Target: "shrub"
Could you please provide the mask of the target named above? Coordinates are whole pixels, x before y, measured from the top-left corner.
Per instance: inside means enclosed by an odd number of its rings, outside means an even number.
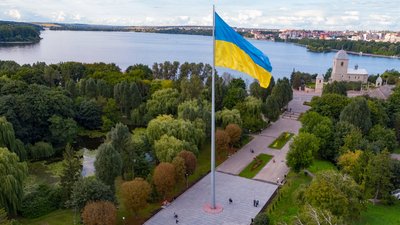
[[[59,188],[53,188],[47,185],[40,185],[36,190],[26,195],[23,199],[21,209],[21,213],[23,217],[30,218],[36,218],[47,214],[60,208],[62,204],[61,203],[61,192]]]
[[[114,204],[110,202],[106,201],[99,201],[97,202],[93,202],[86,204],[86,205],[83,210],[82,215],[82,219],[85,225],[98,225],[102,224],[107,225],[115,225],[117,221],[117,210]]]
[[[50,157],[54,155],[55,151],[50,143],[42,142],[43,141],[35,143],[33,146],[32,146],[29,148],[30,152],[30,157],[35,160],[43,159],[46,158]]]

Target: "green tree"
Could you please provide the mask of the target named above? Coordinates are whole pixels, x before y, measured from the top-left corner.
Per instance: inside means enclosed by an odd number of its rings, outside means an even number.
[[[276,99],[275,95],[272,95],[267,97],[265,105],[266,105],[266,115],[270,121],[275,121],[280,118],[279,117],[281,110],[280,112],[280,107]]]
[[[118,105],[124,115],[128,116],[132,109],[136,109],[142,102],[142,98],[140,92],[136,83],[121,82],[114,86],[114,98]]]
[[[251,82],[250,89],[250,95],[260,99],[264,102],[265,102],[268,96],[271,95],[272,90],[275,85],[275,82],[273,77],[271,77],[270,86],[269,84],[268,88],[262,88],[259,84],[257,80],[254,80],[252,84]]]
[[[364,206],[363,198],[361,188],[351,177],[344,175],[332,170],[328,170],[319,173],[311,183],[309,187],[305,190],[304,195],[306,201],[313,206],[321,209],[330,211],[333,215],[349,219],[354,218],[358,218]]]
[[[18,156],[14,153],[10,152],[7,148],[0,148],[0,168],[2,168],[0,171],[0,205],[10,214],[15,214],[21,205],[21,201],[23,196],[23,183],[28,174],[28,169],[26,163],[20,162]]]
[[[334,81],[333,83],[329,83],[325,85],[324,84],[323,91],[322,95],[330,93],[342,95],[347,96],[347,90],[345,82],[340,82]]]
[[[34,144],[34,145],[29,148],[29,153],[31,158],[35,160],[38,160],[48,158],[54,155],[55,153],[55,151],[52,145],[51,144],[46,142],[41,141]]]
[[[96,177],[105,184],[109,185],[112,191],[114,189],[114,182],[116,177],[121,174],[122,166],[122,162],[120,154],[114,148],[112,144],[108,143],[104,143],[98,147],[98,153],[94,165],[95,169]]]
[[[295,137],[293,141],[290,145],[290,149],[286,157],[287,161],[287,165],[296,172],[298,172],[302,169],[309,167],[313,161],[313,156],[318,152],[319,146],[319,139],[312,134],[306,133],[301,133]]]
[[[101,109],[94,100],[83,100],[79,105],[79,106],[77,110],[76,120],[79,124],[88,129],[91,130],[97,129],[101,127],[102,123],[101,116],[102,112]]]
[[[327,116],[336,121],[339,120],[339,117],[342,110],[349,104],[350,100],[350,99],[345,96],[339,94],[331,93],[327,93],[329,94],[325,94],[320,97],[317,96],[312,98],[311,104],[312,110],[318,113],[323,116]]]
[[[5,147],[9,149],[13,152],[17,154],[21,160],[26,160],[27,156],[27,154],[24,146],[22,142],[18,139],[16,139],[13,127],[14,126],[10,123],[9,123],[5,117],[0,117],[0,147]]]
[[[161,114],[170,114],[175,115],[177,111],[177,109],[179,102],[179,94],[177,90],[176,89],[166,88],[168,89],[164,89],[157,91],[152,94],[151,99],[148,100],[147,105],[148,114],[154,117]]]
[[[111,190],[109,186],[96,179],[95,177],[86,177],[76,182],[73,188],[71,199],[68,204],[71,208],[75,208],[81,211],[88,202],[103,201],[107,201],[115,203],[116,201],[114,194]]]
[[[69,118],[65,119],[59,116],[55,115],[53,115],[49,120],[50,124],[49,129],[51,133],[51,138],[54,144],[61,144],[70,143],[74,140],[77,135],[78,131],[78,127],[76,122],[71,118]]]
[[[384,149],[388,149],[391,153],[398,146],[396,138],[395,133],[393,130],[385,128],[380,125],[375,125],[375,126],[371,128],[368,134],[368,139],[376,148],[376,152],[378,152]]]
[[[74,185],[78,180],[81,176],[81,170],[82,168],[81,163],[79,159],[76,155],[73,148],[72,148],[70,144],[67,144],[63,156],[64,159],[62,163],[62,172],[60,176],[60,185],[63,190],[63,200],[65,201],[69,200],[72,193],[72,190]]]
[[[322,225],[345,224],[342,218],[334,215],[328,210],[325,210],[314,207],[309,204],[306,204],[301,210],[297,217],[296,218],[297,223],[295,224],[308,225]]]
[[[202,92],[203,88],[203,83],[201,79],[198,75],[193,75],[189,78],[191,79],[185,79],[181,80],[180,88],[181,90],[181,95],[183,98],[188,100],[193,99],[198,99]]]
[[[361,130],[364,134],[368,133],[369,129],[371,128],[371,124],[370,111],[368,107],[368,102],[364,99],[366,98],[358,97],[352,100],[343,110],[340,115],[340,121],[345,121],[350,123],[361,129]]]
[[[221,111],[217,111],[216,114],[216,124],[222,126],[220,127],[225,127],[229,124],[236,124],[240,126],[241,126],[242,122],[241,116],[239,110],[235,109],[230,110],[225,108]]]
[[[154,145],[154,149],[158,160],[162,162],[171,162],[176,155],[181,151],[184,149],[184,145],[182,141],[178,139],[177,139],[173,136],[163,135],[159,140],[155,141]]]
[[[151,191],[151,187],[149,183],[141,178],[135,178],[134,180],[126,182],[123,183],[121,187],[121,193],[123,197],[123,203],[128,210],[136,215],[139,210],[145,208],[147,204],[147,201],[150,196]]]
[[[392,171],[392,165],[390,155],[388,151],[384,151],[372,157],[368,164],[366,171],[365,178],[365,182],[364,180],[366,190],[368,195],[374,198],[374,203],[379,198],[387,199],[390,195],[390,191],[392,190],[392,185],[391,180],[393,176]]]
[[[234,87],[228,89],[226,94],[223,99],[223,106],[229,109],[231,109],[237,104],[241,102],[246,98],[247,94],[245,89],[236,87]]]

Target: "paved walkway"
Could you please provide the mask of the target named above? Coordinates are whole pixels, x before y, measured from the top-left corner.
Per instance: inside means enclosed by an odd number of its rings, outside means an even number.
[[[275,160],[274,164],[272,159],[260,172],[255,178],[256,179],[272,182],[276,182],[278,177],[282,178],[288,171],[285,160],[286,154],[288,150],[288,144],[284,146],[281,150],[272,149],[268,147],[281,133],[287,131],[296,134],[301,126],[301,122],[293,120],[281,118],[259,134],[254,136],[253,140],[232,156],[218,167],[217,166],[217,171],[238,175],[253,159],[257,155],[262,153],[272,155]],[[254,149],[254,153],[251,153],[250,149]]]
[[[178,216],[179,224],[188,225],[247,225],[251,223],[251,218],[255,217],[277,189],[277,185],[267,183],[222,173],[216,171],[216,191],[217,203],[221,204],[224,208],[222,212],[218,214],[209,214],[204,212],[202,208],[204,204],[209,202],[210,195],[210,174],[205,177],[171,203],[167,208],[163,209],[145,223],[145,225],[169,225],[176,224],[174,217],[174,211]],[[253,201],[255,199],[259,200],[259,207],[253,207]],[[232,198],[233,202],[232,204],[227,203],[229,198]]]
[[[253,159],[257,155],[262,153],[272,155],[273,159],[253,178],[256,179],[276,183],[278,179],[282,182],[282,178],[288,173],[289,169],[286,164],[286,155],[289,149],[290,140],[281,150],[273,149],[268,147],[280,134],[286,131],[291,133],[298,134],[301,124],[300,122],[292,119],[280,117],[281,118],[259,134],[255,135],[253,140],[232,156],[218,167],[217,166],[217,171],[238,175]],[[301,113],[307,111],[310,107],[303,104],[306,101],[311,101],[312,97],[320,95],[319,94],[294,91],[294,95],[293,100],[289,103],[288,107],[292,112]],[[251,153],[250,149],[254,149],[254,153]]]
[[[400,160],[400,154],[391,154],[391,156],[393,159]]]

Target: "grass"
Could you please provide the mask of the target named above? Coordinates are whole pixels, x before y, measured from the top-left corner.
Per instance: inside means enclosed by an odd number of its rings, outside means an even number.
[[[20,224],[33,225],[60,225],[73,224],[74,218],[74,214],[73,210],[57,210],[46,215],[38,218],[32,219],[23,219],[19,220]],[[78,214],[75,219],[76,219],[77,224],[79,224],[80,218]]]
[[[399,225],[400,223],[400,201],[398,200],[397,200],[395,205],[390,206],[382,205],[376,204],[378,205],[374,205],[370,202],[367,207],[367,210],[362,212],[360,220],[355,222],[354,224],[357,225]]]
[[[284,132],[267,147],[271,148],[276,149],[281,149],[294,135],[293,133],[285,132]]]
[[[252,179],[267,163],[271,160],[273,156],[266,154],[260,154],[239,174],[239,176]]]
[[[278,224],[284,222],[290,225],[295,215],[296,216],[300,209],[300,204],[296,202],[296,192],[301,185],[306,185],[310,183],[312,179],[311,177],[304,175],[304,173],[299,173],[289,172],[286,178],[286,182],[284,186],[280,189],[278,193],[266,210],[268,215],[269,215],[271,220],[271,224]]]
[[[314,160],[313,164],[308,168],[309,171],[314,174],[321,171],[330,170],[337,170],[337,169],[334,164],[328,161],[320,160]]]
[[[398,154],[400,154],[400,148],[396,148],[393,152],[393,153]]]

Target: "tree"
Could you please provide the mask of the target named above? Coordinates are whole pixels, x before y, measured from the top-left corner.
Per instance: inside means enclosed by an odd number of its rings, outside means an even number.
[[[20,206],[23,195],[23,183],[24,179],[28,176],[28,170],[27,166],[25,162],[19,162],[19,158],[16,154],[11,152],[6,148],[0,148],[0,168],[2,168],[0,171],[0,205],[5,208],[8,213],[16,213]]]
[[[158,160],[162,162],[171,162],[176,155],[185,148],[182,141],[178,139],[173,136],[163,135],[159,140],[155,141],[154,145],[154,149]]]
[[[352,100],[343,110],[340,115],[340,121],[346,121],[352,124],[361,129],[361,130],[364,134],[368,133],[369,129],[371,128],[371,124],[370,111],[368,107],[367,101],[363,98],[361,97],[357,97]]]
[[[142,97],[136,83],[121,82],[114,86],[114,98],[118,105],[124,115],[128,116],[132,109],[136,109],[142,102]]]
[[[24,146],[22,142],[18,139],[16,139],[14,129],[12,124],[8,122],[6,118],[4,117],[0,117],[0,147],[4,147],[9,149],[12,152],[16,153],[21,160],[25,160],[27,158],[27,154]]]
[[[306,133],[301,133],[295,137],[293,141],[290,145],[290,149],[286,157],[287,161],[287,165],[296,172],[299,172],[301,169],[309,167],[313,161],[313,155],[318,152],[319,146],[319,139],[312,134]]]
[[[3,225],[12,225],[12,223],[9,219],[8,221],[7,214],[7,213],[4,208],[0,208],[0,224]]]
[[[215,136],[215,146],[217,150],[217,151],[221,152],[226,151],[229,149],[230,138],[226,131],[221,130],[217,130]]]
[[[227,133],[230,138],[230,144],[234,145],[238,143],[239,142],[241,138],[242,132],[241,128],[236,124],[230,124],[226,126],[225,131]]]
[[[393,152],[397,146],[397,142],[395,132],[391,129],[389,129],[385,128],[378,124],[371,128],[368,135],[368,140],[373,143],[373,145],[377,148],[376,152],[382,151],[380,150],[386,149],[391,152]]]
[[[59,116],[55,115],[53,115],[49,120],[50,124],[49,129],[51,133],[51,138],[54,144],[61,144],[70,143],[74,140],[77,135],[78,131],[78,127],[76,122],[71,118],[69,118],[65,119]]]
[[[84,208],[81,216],[84,224],[87,225],[113,225],[117,224],[117,210],[115,206],[112,202],[104,201],[98,201],[96,202],[91,202],[87,204]]]
[[[343,109],[349,104],[350,100],[350,99],[345,96],[339,94],[331,93],[327,93],[329,94],[325,94],[320,97],[317,96],[312,98],[311,103],[312,111],[314,111],[318,113],[323,116],[327,116],[336,121],[339,120],[340,114]]]
[[[392,185],[391,180],[393,176],[392,171],[392,165],[390,155],[388,151],[384,151],[372,157],[369,162],[366,170],[365,179],[365,187],[368,194],[374,198],[374,203],[379,198],[387,199],[390,195],[390,191],[392,190]]]
[[[241,116],[239,110],[235,109],[230,110],[225,108],[221,111],[217,111],[216,114],[216,123],[222,127],[226,127],[227,125],[232,123],[241,126],[242,122]]]
[[[360,150],[355,150],[354,152],[350,151],[347,152],[339,156],[337,164],[341,167],[341,171],[346,174],[348,174],[354,178],[356,180],[358,180],[359,174],[360,172],[358,166],[359,168],[359,160],[360,156],[364,153]]]
[[[176,183],[178,183],[178,184],[183,182],[186,175],[186,171],[185,160],[181,157],[178,154],[172,161],[173,166],[174,164],[175,174]]]
[[[174,166],[170,163],[161,163],[155,168],[153,176],[153,181],[159,194],[163,196],[164,199],[169,197],[174,187],[176,182],[175,175],[175,171]]]
[[[353,151],[359,149],[364,150],[367,148],[367,144],[368,144],[366,139],[364,139],[360,130],[360,129],[357,128],[352,130],[343,138],[343,146],[339,149],[340,153],[344,153],[348,151]]]
[[[267,97],[265,105],[266,105],[266,111],[265,113],[269,120],[271,121],[275,121],[280,118],[279,117],[281,110],[280,112],[280,107],[276,99],[275,95],[271,95]]]
[[[254,219],[253,225],[268,225],[270,224],[270,220],[266,213],[259,213]]]
[[[325,85],[324,84],[323,91],[322,95],[330,93],[334,94],[338,94],[342,95],[347,96],[347,90],[345,82],[340,82],[334,81],[333,83],[329,83]]]
[[[244,101],[236,105],[236,108],[240,111],[240,115],[243,122],[242,127],[247,130],[253,131],[257,131],[260,130],[265,127],[266,123],[263,119],[262,112],[263,114],[262,106],[263,102],[259,99],[249,96],[250,97],[246,97]]]
[[[73,188],[71,199],[68,203],[70,207],[79,209],[80,212],[83,208],[88,202],[103,201],[116,202],[115,196],[108,185],[105,184],[98,180],[94,177],[87,177],[83,178],[76,182]]]
[[[178,154],[178,156],[183,158],[185,162],[185,164],[186,174],[190,174],[189,175],[193,174],[196,168],[197,164],[197,159],[195,155],[192,152],[184,150]]]
[[[318,152],[320,157],[333,161],[337,154],[336,149],[332,147],[334,139],[334,129],[332,121],[329,117],[322,116],[315,112],[310,111],[301,116],[302,127],[300,130],[301,132],[305,132],[313,134],[319,139],[319,150]]]
[[[35,160],[38,160],[48,158],[54,155],[55,153],[55,151],[52,145],[51,144],[46,142],[41,141],[34,144],[34,145],[29,148],[29,153],[31,158]]]
[[[228,89],[226,94],[224,97],[223,102],[223,106],[229,109],[231,109],[237,104],[241,102],[246,98],[247,94],[245,90],[245,89],[238,87],[233,87]]]
[[[71,195],[74,184],[78,181],[81,176],[81,170],[82,168],[81,163],[79,159],[76,155],[73,148],[72,148],[70,144],[67,144],[63,156],[64,159],[62,163],[62,173],[60,176],[60,185],[63,190],[63,200],[65,201],[69,200]]]
[[[166,89],[162,89],[153,93],[151,97],[152,98],[147,101],[147,108],[148,112],[153,118],[158,115],[163,114],[170,114],[174,115],[176,114],[179,101],[179,94],[177,90],[175,89],[168,88]]]
[[[98,106],[94,100],[83,100],[80,104],[77,110],[77,114],[76,119],[79,124],[88,129],[91,130],[97,129],[101,127],[102,123],[101,116],[102,112],[100,107]]]
[[[305,201],[313,206],[321,209],[330,211],[333,215],[349,219],[356,218],[360,216],[361,211],[364,207],[363,197],[362,195],[361,188],[352,178],[347,175],[343,175],[333,170],[328,170],[319,173],[312,181],[309,187],[305,190],[304,195]]]
[[[123,183],[121,187],[121,192],[123,199],[123,201],[125,208],[136,215],[139,210],[145,208],[147,204],[147,201],[150,195],[151,191],[151,187],[149,183],[141,178],[135,178],[134,180],[126,182]]]
[[[264,102],[265,102],[268,96],[271,95],[272,90],[275,85],[275,82],[273,77],[271,77],[270,86],[269,84],[268,88],[262,88],[257,80],[254,80],[252,84],[251,82],[250,89],[250,95],[260,99]]]
[[[98,153],[96,157],[96,161],[94,163],[96,177],[105,184],[109,185],[112,191],[114,189],[114,182],[116,177],[121,174],[122,166],[122,162],[120,154],[115,150],[112,144],[108,143],[104,143],[98,147]]]
[[[198,99],[203,89],[203,83],[199,76],[197,75],[193,75],[189,78],[191,79],[185,79],[181,80],[181,86],[180,84],[181,92],[181,96],[183,96],[183,98],[188,100],[193,99]]]
[[[334,215],[328,210],[324,210],[314,207],[309,204],[306,204],[301,210],[297,217],[296,218],[297,225],[334,225],[345,224],[342,219],[343,218]]]

